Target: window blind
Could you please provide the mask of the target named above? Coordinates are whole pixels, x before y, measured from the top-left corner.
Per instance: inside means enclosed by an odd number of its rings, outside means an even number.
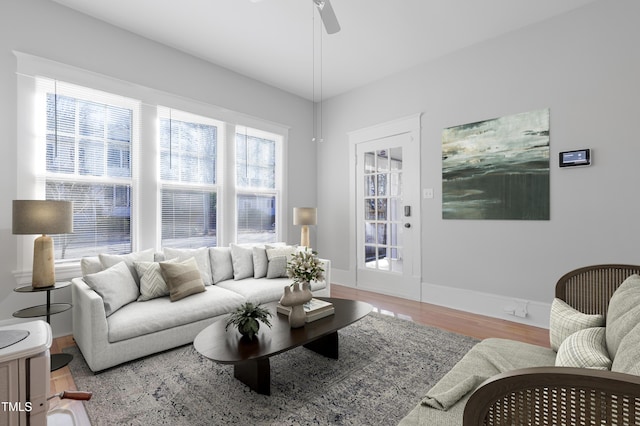
[[[35,170],[45,171],[38,181],[44,181],[45,199],[74,201],[74,233],[54,236],[57,260],[71,260],[100,253],[126,253],[132,251],[132,209],[134,205],[133,189],[137,171],[134,162],[137,156],[139,133],[140,101],[67,83],[38,77],[36,84],[37,102],[44,118],[40,123],[44,130],[40,140],[37,161],[45,164]]]
[[[218,140],[222,127],[221,123],[209,118],[164,107],[159,107],[160,165],[161,193],[161,235],[163,247],[192,248],[217,245]]]
[[[235,142],[236,192],[236,208],[237,216],[236,239],[239,243],[258,242],[275,242],[276,238],[277,214],[279,192],[277,174],[277,150],[280,136],[245,127],[239,126],[236,129]]]

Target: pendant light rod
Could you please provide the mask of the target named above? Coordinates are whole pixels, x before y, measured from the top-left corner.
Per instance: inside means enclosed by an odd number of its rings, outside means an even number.
[[[322,142],[322,117],[323,111],[322,98],[323,94],[322,79],[323,58],[322,45],[322,32],[320,28],[320,37],[318,42],[319,46],[319,84],[319,100],[316,102],[316,27],[315,12],[312,18],[312,80],[313,123],[313,134],[312,141],[317,142]]]

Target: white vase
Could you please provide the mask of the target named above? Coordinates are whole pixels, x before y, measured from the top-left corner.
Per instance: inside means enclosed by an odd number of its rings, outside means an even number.
[[[284,287],[284,294],[280,300],[280,304],[291,308],[289,315],[289,323],[291,328],[298,328],[304,326],[306,322],[306,314],[303,305],[307,302],[311,300],[313,296],[310,290],[309,282],[308,283],[296,284],[289,286]]]

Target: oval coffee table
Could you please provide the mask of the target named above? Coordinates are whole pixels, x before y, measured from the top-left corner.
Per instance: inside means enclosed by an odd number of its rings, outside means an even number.
[[[194,341],[194,347],[202,355],[218,363],[234,365],[234,377],[241,381],[258,393],[270,395],[270,357],[297,347],[303,346],[327,357],[337,359],[339,346],[338,330],[360,320],[372,310],[372,306],[364,302],[333,298],[318,298],[331,302],[335,310],[334,314],[306,324],[304,327],[292,329],[289,325],[287,316],[276,313],[277,302],[261,305],[272,313],[272,329],[261,323],[257,338],[252,341],[244,340],[234,326],[225,331],[226,319],[224,318],[213,323],[197,335]]]

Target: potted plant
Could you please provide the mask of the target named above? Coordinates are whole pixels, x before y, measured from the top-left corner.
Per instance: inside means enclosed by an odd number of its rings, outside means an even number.
[[[305,250],[295,253],[287,263],[287,276],[293,280],[292,288],[294,284],[310,283],[312,281],[319,281],[324,279],[324,270],[322,266],[322,262],[317,258],[317,253],[306,248]]]
[[[317,257],[316,253],[305,247],[305,250],[295,253],[287,263],[287,276],[293,280],[292,284],[284,288],[284,294],[280,300],[280,304],[286,307],[290,307],[288,319],[291,327],[296,328],[304,326],[306,321],[306,314],[304,310],[304,304],[310,301],[313,297],[310,287],[310,282],[314,280],[316,281],[324,279],[322,263]]]
[[[226,332],[231,325],[236,326],[241,335],[251,340],[257,335],[260,325],[259,321],[265,324],[266,326],[271,327],[269,319],[272,315],[268,310],[258,305],[256,305],[250,302],[246,302],[228,316],[225,329]]]

